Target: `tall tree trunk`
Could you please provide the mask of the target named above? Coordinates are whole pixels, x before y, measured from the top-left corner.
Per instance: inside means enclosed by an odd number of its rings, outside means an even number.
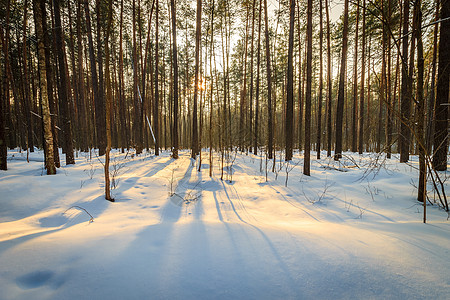
[[[254,112],[253,111],[253,106],[254,84],[254,44],[255,36],[254,38],[255,32],[255,22],[256,4],[256,0],[253,0],[252,9],[252,23],[251,42],[250,65],[250,89],[249,102],[250,110],[249,123],[248,121],[249,127],[248,125],[249,133],[249,144],[250,152],[252,152],[253,136],[253,124],[252,126]]]
[[[170,0],[171,7],[172,27],[172,43],[173,51],[172,49],[173,69],[173,121],[172,148],[172,157],[177,160],[178,156],[178,67],[177,42],[176,37],[177,39],[176,28],[176,13],[175,0]]]
[[[110,62],[109,39],[111,30],[112,22],[112,1],[109,1],[108,8],[108,14],[107,29],[105,39],[105,66],[106,88],[105,114],[106,120],[106,140],[105,163],[104,167],[105,181],[105,199],[114,202],[114,198],[111,197],[110,188],[110,182],[109,169],[110,161],[111,139],[111,117],[112,97],[112,93],[110,67]]]
[[[71,118],[69,110],[70,104],[69,106],[68,87],[66,73],[66,63],[64,47],[64,39],[62,29],[60,7],[60,0],[53,0],[54,5],[55,23],[56,36],[55,36],[57,47],[57,54],[60,78],[60,84],[59,95],[61,106],[61,110],[62,127],[64,138],[63,138],[65,146],[66,160],[66,165],[75,164],[73,148],[73,144],[71,122]]]
[[[27,64],[28,64],[27,43],[27,37],[28,15],[28,2],[29,1],[25,0],[24,6],[23,25],[23,41],[22,45],[23,65],[23,83],[24,97],[23,101],[24,105],[24,115],[26,124],[27,140],[27,148],[31,151],[29,152],[34,152],[33,137],[33,127],[31,117],[31,106],[30,87],[29,83],[30,81]]]
[[[199,75],[199,71],[200,67],[199,62],[199,56],[201,45],[201,26],[202,4],[202,0],[197,0],[197,6],[196,29],[196,35],[195,58],[195,67],[194,71],[195,75],[194,84],[194,90],[193,121],[192,151],[191,157],[195,159],[199,152],[199,143],[198,128],[197,109],[198,95]]]
[[[88,36],[89,51],[90,65],[91,77],[91,81],[93,92],[95,107],[95,125],[97,133],[97,144],[99,148],[99,155],[103,155],[105,148],[100,147],[100,141],[105,139],[100,134],[102,125],[106,127],[105,123],[102,120],[101,116],[104,111],[104,105],[100,95],[96,60],[94,51],[94,47],[92,35],[91,19],[90,18],[89,5],[87,0],[85,0],[85,14],[86,28]],[[99,52],[98,55],[102,55]],[[104,143],[102,141],[102,146]]]
[[[58,146],[58,109],[57,100],[55,99],[53,91],[55,86],[54,81],[53,70],[51,60],[51,51],[50,53],[51,46],[50,33],[47,27],[47,22],[46,18],[42,18],[42,26],[44,37],[44,43],[46,46],[44,50],[45,52],[46,75],[47,79],[47,95],[49,104],[51,119],[51,124],[53,139],[53,156],[55,165],[58,169],[60,166],[60,160]],[[45,1],[39,1],[41,6],[41,10],[44,14],[46,12]]]
[[[240,151],[244,151],[244,137],[247,132],[246,123],[245,118],[246,120],[246,110],[247,106],[246,102],[247,92],[247,65],[248,43],[249,12],[249,8],[247,4],[246,13],[246,23],[244,37],[244,59],[242,65],[243,70],[242,83],[240,93],[240,112],[239,131],[238,129],[239,135],[239,145]]]
[[[120,130],[122,154],[125,146],[128,150],[130,140],[129,135],[129,131],[127,127],[126,109],[125,88],[124,78],[123,47],[123,0],[121,0],[120,9],[120,13],[119,46],[119,110]]]
[[[213,120],[213,111],[214,113],[213,104],[213,90],[214,84],[213,73],[212,58],[214,54],[214,13],[215,11],[214,0],[212,0],[211,9],[211,17],[210,30],[211,34],[210,39],[210,54],[209,58],[210,70],[210,105],[209,110],[210,108],[209,125],[209,140],[210,144],[209,155],[209,176],[212,177],[213,169]],[[215,61],[215,56],[214,59]]]
[[[89,137],[92,133],[88,131],[89,126],[87,104],[86,105],[85,90],[84,75],[83,64],[83,49],[81,27],[81,1],[78,1],[77,8],[77,43],[78,59],[77,63],[78,73],[78,99],[81,110],[80,112],[81,118],[80,127],[82,140],[80,144],[82,150],[87,151],[89,144]]]
[[[311,105],[312,73],[312,14],[313,0],[308,0],[307,15],[307,46],[306,69],[306,82],[305,105],[305,142],[304,163],[304,167],[303,174],[310,176],[310,161],[311,139]]]
[[[41,0],[37,1],[33,1],[33,10],[35,22],[35,27],[38,44],[38,54],[41,101],[42,107],[44,136],[45,152],[45,162],[48,175],[56,174],[56,169],[54,159],[53,138],[51,126],[51,121],[49,104],[47,90],[47,81],[45,57],[45,52],[44,48],[49,45],[44,45],[44,33],[42,24],[46,17],[45,14],[45,0]]]
[[[332,139],[332,81],[331,58],[331,38],[330,21],[328,3],[329,0],[325,0],[325,4],[327,28],[327,110],[326,108],[327,114],[327,128],[326,133],[327,131],[327,157],[331,157]]]
[[[392,118],[393,114],[393,107],[391,89],[391,36],[388,31],[386,34],[387,52],[387,75],[385,85],[386,89],[386,93],[385,95],[387,107],[386,114],[386,148],[387,158],[391,158],[392,146],[392,132],[393,122]],[[388,15],[386,19],[387,19],[387,25],[390,26],[392,17],[392,5],[391,0],[388,0],[388,6],[387,11]]]
[[[364,148],[363,149],[364,143],[364,107],[365,89],[364,91],[365,85],[365,61],[366,39],[366,0],[363,0],[363,9],[362,13],[363,17],[362,38],[362,42],[361,65],[361,84],[360,88],[359,111],[359,125],[358,150],[359,154],[363,154]]]
[[[298,96],[297,95],[298,101],[298,144],[299,152],[302,148],[303,137],[302,133],[303,129],[303,84],[304,76],[302,76],[304,62],[303,64],[302,59],[302,51],[301,44],[302,46],[301,38],[300,9],[300,5],[297,5],[297,24],[298,46],[298,88],[297,92]]]
[[[432,163],[435,170],[440,171],[447,170],[448,135],[448,104],[449,92],[450,70],[450,20],[447,19],[450,17],[450,0],[441,0],[441,8],[440,19],[445,21],[441,22],[439,46],[439,59],[437,83],[437,88],[435,106],[435,122],[433,162]]]
[[[425,118],[422,117],[425,115],[424,86],[424,61],[423,52],[422,29],[421,30],[422,22],[422,0],[418,0],[415,4],[415,10],[416,12],[415,17],[417,20],[416,27],[417,49],[417,107],[418,117],[416,118],[417,126],[417,141],[419,149],[419,176],[418,201],[422,202],[424,206],[424,217],[423,222],[426,223],[426,168],[427,170],[426,161],[426,150],[424,128],[424,124]]]
[[[317,119],[317,146],[316,144],[317,150],[317,159],[320,159],[321,154],[322,128],[322,113],[323,91],[323,4],[322,0],[319,0],[319,89],[318,96]]]
[[[154,77],[155,85],[154,95],[153,110],[153,128],[156,142],[155,143],[155,155],[158,156],[159,154],[160,140],[159,142],[160,136],[159,131],[159,0],[156,0],[155,7],[156,11],[155,12],[155,73]]]
[[[136,155],[142,153],[143,145],[142,121],[141,110],[143,109],[142,105],[142,101],[139,94],[139,84],[138,71],[139,67],[137,51],[137,40],[136,35],[137,31],[136,26],[137,21],[136,16],[136,5],[135,0],[133,0],[132,25],[132,40],[133,70],[133,88],[134,110],[134,120],[133,124],[134,138],[134,142],[136,151]]]
[[[262,4],[262,0],[259,0],[258,29],[257,55],[257,61],[256,88],[256,93],[255,98],[256,96],[255,111],[255,115],[254,138],[254,154],[257,155],[258,142],[259,138],[259,116],[260,106],[259,102],[260,86],[260,73],[261,51],[261,26]]]
[[[411,101],[409,91],[410,90],[409,86],[408,61],[408,34],[406,34],[409,30],[408,26],[409,22],[409,0],[405,0],[403,6],[403,27],[402,50],[402,72],[401,95],[401,123],[399,141],[400,158],[400,162],[407,162],[409,159],[409,152],[410,136],[409,121],[411,105]]]
[[[266,75],[267,79],[268,99],[268,159],[272,159],[273,155],[273,126],[272,103],[272,89],[271,66],[271,62],[269,36],[268,12],[267,4],[267,0],[264,0],[265,16],[265,37],[266,59],[266,70],[267,68]]]
[[[356,5],[356,14],[355,33],[354,52],[353,81],[354,79],[353,86],[353,94],[352,117],[352,142],[351,151],[356,153],[357,149],[357,124],[358,90],[358,44],[359,40],[358,31],[359,27],[360,5],[360,0],[357,0]]]
[[[105,154],[106,146],[106,142],[105,138],[106,134],[106,126],[105,105],[105,101],[103,69],[103,56],[102,47],[103,43],[102,39],[101,30],[103,26],[101,11],[101,0],[96,0],[96,5],[97,37],[97,58],[96,56],[98,67],[98,97],[95,101],[96,111],[97,135],[97,144],[99,148],[99,155],[101,156]]]
[[[0,88],[0,170],[7,170],[7,144],[5,127],[7,110],[6,109],[6,101],[8,101],[7,94],[7,90],[9,89],[8,85],[8,81],[6,73],[6,65],[5,65]],[[4,56],[7,57],[7,51],[5,51],[3,40],[3,25],[0,25],[0,33],[2,37],[2,46],[1,48]]]
[[[433,36],[433,48],[432,65],[430,90],[428,99],[427,124],[426,136],[427,149],[427,153],[431,153],[433,142],[435,107],[434,108],[435,102],[435,98],[436,70],[437,62],[438,38],[439,22],[438,24],[439,16],[440,0],[435,0],[435,22]]]
[[[344,12],[343,31],[342,53],[341,56],[340,73],[339,86],[337,106],[336,117],[336,139],[335,154],[334,159],[339,160],[342,156],[342,144],[343,136],[342,134],[343,126],[344,104],[345,100],[345,88],[346,66],[347,59],[348,27],[348,0],[345,0]]]
[[[287,96],[286,107],[285,130],[285,145],[286,149],[285,160],[287,161],[292,160],[293,136],[293,132],[294,102],[293,80],[294,75],[293,68],[293,58],[294,36],[294,30],[295,8],[295,0],[290,0],[290,11],[289,34],[288,55],[287,78]]]

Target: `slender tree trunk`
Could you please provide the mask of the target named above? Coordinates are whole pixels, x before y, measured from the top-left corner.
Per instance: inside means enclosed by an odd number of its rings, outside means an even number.
[[[108,14],[107,28],[105,40],[105,66],[106,88],[105,115],[106,113],[106,142],[105,163],[104,167],[105,179],[105,199],[114,202],[114,198],[111,197],[110,188],[109,166],[110,164],[111,138],[111,121],[112,93],[111,80],[110,71],[110,62],[109,39],[111,30],[112,22],[112,1],[109,1]]]
[[[385,84],[386,90],[386,102],[387,106],[386,115],[386,148],[387,158],[391,158],[392,146],[392,133],[393,121],[392,123],[393,107],[391,89],[391,37],[388,31],[386,34],[387,52],[387,76]],[[390,21],[392,17],[392,5],[391,0],[388,0],[388,11],[387,22],[390,27]]]
[[[156,0],[155,15],[155,73],[154,77],[155,85],[154,95],[153,110],[153,128],[156,142],[155,143],[155,155],[158,156],[159,154],[159,146],[160,142],[159,141],[160,137],[159,132],[159,0]]]
[[[289,34],[288,55],[287,78],[287,100],[286,104],[285,135],[285,143],[286,149],[285,160],[287,161],[292,160],[293,136],[293,119],[294,113],[293,109],[294,105],[293,76],[293,58],[294,36],[294,29],[295,7],[295,0],[290,0],[290,11]]]
[[[177,39],[176,28],[176,13],[175,0],[170,0],[171,5],[172,29],[172,43],[173,51],[172,49],[173,69],[173,123],[172,146],[172,157],[177,160],[178,156],[178,73],[177,42],[176,37]]]
[[[446,19],[450,17],[450,0],[441,0],[441,8],[440,19],[445,21],[441,22],[439,46],[439,60],[437,82],[437,87],[435,106],[435,121],[434,144],[434,150],[432,163],[435,170],[439,171],[443,171],[447,170],[448,135],[448,104],[449,92],[450,70],[450,20]]]
[[[322,127],[322,114],[323,92],[323,4],[322,0],[319,0],[319,89],[318,96],[317,119],[317,138],[316,142],[317,152],[317,159],[320,159],[321,155]],[[324,0],[327,1],[329,0]]]
[[[137,39],[136,35],[137,31],[136,26],[137,21],[136,16],[136,2],[137,1],[133,0],[132,9],[132,38],[133,72],[133,89],[134,111],[134,120],[133,124],[134,138],[134,145],[136,150],[136,154],[142,153],[143,147],[143,139],[142,114],[143,104],[139,94],[139,84],[138,71],[139,67],[137,51]]]
[[[417,123],[417,141],[419,149],[419,176],[418,201],[422,202],[424,207],[424,215],[423,222],[426,223],[426,170],[427,168],[425,158],[426,160],[426,149],[424,129],[424,124],[425,118],[422,117],[425,115],[424,86],[424,59],[423,55],[422,26],[422,0],[417,0],[415,7],[417,22],[416,30],[417,46],[417,108],[418,116],[416,121]]]
[[[331,38],[330,21],[328,3],[329,0],[325,0],[325,4],[327,28],[327,118],[327,157],[331,157],[332,137],[332,81],[331,58]]]
[[[0,88],[0,170],[7,170],[7,144],[5,127],[7,110],[6,109],[6,101],[9,101],[7,95],[7,90],[9,89],[8,85],[8,81],[6,73],[6,65],[5,65]],[[2,37],[2,47],[1,47],[4,57],[5,55],[5,61],[8,54],[4,47],[5,45],[3,39],[4,36],[3,31],[3,25],[0,25],[0,33]]]
[[[127,127],[126,109],[125,88],[124,79],[123,46],[123,0],[121,0],[120,9],[120,18],[119,41],[119,114],[121,138],[122,153],[125,146],[128,150],[130,140],[129,135],[129,131]]]
[[[57,101],[54,96],[54,79],[52,66],[51,59],[51,53],[50,51],[51,47],[50,34],[48,29],[47,31],[47,22],[46,18],[42,18],[42,26],[44,37],[44,43],[47,47],[44,47],[45,55],[46,72],[47,84],[47,94],[50,111],[51,119],[51,125],[53,140],[53,156],[55,165],[58,169],[60,166],[60,160],[58,146],[58,110]],[[45,1],[39,1],[43,14],[46,12]]]
[[[432,64],[431,79],[430,90],[428,100],[427,125],[426,133],[427,153],[431,153],[433,142],[435,109],[434,104],[435,106],[435,92],[436,76],[437,54],[438,46],[437,42],[438,40],[438,36],[439,22],[438,24],[439,16],[440,0],[435,0],[435,4],[436,8],[435,13],[435,22],[433,36],[433,49]]]
[[[95,101],[96,109],[97,139],[97,144],[99,148],[99,155],[101,156],[105,154],[106,146],[106,142],[105,138],[106,134],[106,124],[104,92],[103,65],[103,58],[102,47],[103,43],[102,39],[101,30],[103,28],[101,12],[101,0],[96,0],[96,5],[97,37],[97,58],[96,56],[98,67],[98,97]]]
[[[360,88],[359,111],[359,131],[358,136],[359,134],[358,146],[359,154],[363,154],[364,148],[363,149],[364,143],[363,145],[364,139],[364,107],[365,103],[364,102],[365,92],[364,87],[365,89],[365,61],[366,39],[366,0],[363,0],[363,8],[362,15],[363,13],[362,42],[361,65],[361,84]]]
[[[64,47],[64,39],[62,31],[61,17],[60,10],[60,0],[53,0],[54,6],[56,33],[57,54],[60,78],[60,84],[59,95],[61,106],[61,110],[62,128],[64,136],[65,149],[66,155],[66,165],[75,164],[73,148],[73,144],[71,122],[71,117],[69,111],[69,106],[68,87],[66,73],[66,63]]]
[[[249,123],[248,129],[249,127],[249,144],[250,152],[252,152],[253,136],[254,136],[253,131],[253,124],[252,126],[254,112],[253,111],[253,106],[254,84],[254,44],[255,36],[254,38],[255,32],[255,22],[256,4],[256,0],[253,0],[252,9],[252,23],[251,42],[250,65],[250,93],[249,97],[250,115],[248,125]]]
[[[209,176],[212,177],[213,171],[213,114],[214,111],[213,106],[213,92],[214,82],[213,71],[212,58],[214,54],[214,13],[215,11],[214,0],[212,0],[211,7],[211,17],[210,30],[211,34],[210,39],[210,54],[209,58],[210,70],[210,103],[209,107],[210,111],[209,120],[209,140],[210,144],[209,155]],[[215,61],[215,56],[214,59]]]
[[[27,37],[28,15],[28,2],[29,1],[25,0],[24,6],[23,25],[23,41],[22,45],[23,65],[23,83],[24,97],[23,101],[24,105],[24,115],[26,124],[27,142],[27,148],[31,151],[29,152],[34,152],[33,135],[33,127],[31,117],[31,108],[30,87],[29,83],[30,81],[27,64],[28,63],[27,44]]]
[[[298,67],[298,110],[298,145],[299,151],[302,149],[303,133],[303,95],[303,84],[304,76],[302,76],[304,62],[303,64],[302,60],[301,35],[300,12],[300,5],[297,5],[297,23],[298,45],[298,53],[299,59],[298,57],[299,62]]]
[[[246,22],[244,38],[244,57],[242,65],[243,71],[242,81],[240,93],[240,110],[239,131],[238,129],[239,135],[239,147],[240,151],[244,151],[244,137],[247,132],[246,123],[245,118],[246,120],[246,109],[247,103],[246,105],[247,89],[247,65],[248,43],[249,12],[249,8],[247,4],[246,13]]]
[[[39,71],[41,99],[44,129],[44,140],[46,152],[45,162],[48,175],[56,174],[56,169],[54,159],[53,138],[51,126],[51,121],[49,104],[47,90],[47,81],[45,57],[45,52],[44,48],[49,45],[44,45],[44,33],[42,24],[46,17],[45,10],[45,0],[40,0],[38,1],[33,1],[33,8],[35,23],[35,27],[38,44],[38,53]]]
[[[345,82],[346,68],[347,54],[348,32],[348,0],[345,0],[344,12],[343,31],[343,35],[342,52],[340,68],[340,75],[338,96],[336,116],[336,140],[335,155],[334,159],[339,160],[342,156],[342,142],[343,138],[342,134],[343,124],[344,106],[345,98]]]
[[[259,116],[260,106],[259,102],[260,88],[260,73],[261,51],[261,26],[262,4],[262,0],[259,0],[258,34],[257,55],[257,61],[256,88],[256,93],[255,98],[256,96],[255,111],[255,116],[254,139],[254,154],[257,155],[258,142],[259,138]]]
[[[400,160],[403,163],[409,161],[409,152],[410,134],[408,126],[409,122],[411,102],[409,95],[409,85],[408,62],[407,63],[408,55],[408,35],[406,34],[409,30],[409,0],[405,0],[403,6],[403,19],[402,58],[402,72],[401,95],[401,123],[399,140]]]
[[[197,0],[197,8],[196,31],[196,35],[195,58],[195,67],[194,74],[195,72],[194,87],[193,119],[193,123],[192,150],[191,157],[195,159],[199,152],[199,146],[198,125],[197,108],[198,96],[199,74],[200,65],[199,64],[199,54],[201,50],[201,26],[202,4],[202,0]]]
[[[85,14],[86,28],[88,36],[89,52],[90,64],[91,78],[91,82],[93,90],[94,101],[95,105],[95,125],[97,133],[97,144],[99,148],[99,155],[103,155],[105,149],[101,150],[100,141],[105,139],[102,137],[100,135],[102,125],[106,127],[101,118],[102,112],[100,111],[104,111],[104,105],[102,99],[100,99],[99,85],[96,60],[94,51],[94,47],[92,35],[92,31],[88,1],[85,0]],[[104,144],[102,141],[102,145]]]
[[[269,36],[268,12],[267,4],[267,0],[264,0],[265,16],[265,36],[266,58],[266,70],[267,68],[266,75],[267,79],[268,99],[268,159],[272,159],[273,155],[273,126],[272,103],[272,89],[271,66],[271,62]]]
[[[356,4],[356,8],[355,39],[354,57],[353,76],[353,95],[352,118],[352,142],[351,151],[356,153],[357,149],[357,124],[358,90],[358,46],[359,38],[358,31],[359,27],[360,5],[360,0],[357,0]]]
[[[312,78],[312,16],[313,2],[312,0],[308,0],[307,15],[307,39],[306,76],[306,83],[305,106],[305,141],[304,164],[304,168],[303,173],[308,176],[310,176],[310,161],[311,139],[311,100]]]

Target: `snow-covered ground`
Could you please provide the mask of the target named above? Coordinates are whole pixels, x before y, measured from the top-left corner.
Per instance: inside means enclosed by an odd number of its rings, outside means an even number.
[[[339,164],[327,158],[312,161],[311,177],[302,175],[302,156],[297,153],[288,168],[290,172],[286,188],[286,164],[278,162],[275,167],[278,175],[272,172],[272,162],[267,163],[268,173],[266,182],[266,161],[257,155],[231,154],[232,170],[225,170],[224,180],[220,180],[219,157],[215,155],[213,177],[209,176],[208,152],[204,152],[201,172],[197,171],[198,163],[191,160],[188,152],[181,152],[180,159],[174,161],[166,151],[159,158],[149,153],[138,156],[114,152],[111,170],[115,171],[114,204],[103,199],[103,167],[99,158],[80,152],[75,165],[61,167],[55,176],[44,176],[42,152],[32,153],[28,164],[25,153],[9,151],[8,171],[0,171],[0,299],[450,299],[450,224],[447,213],[436,206],[428,206],[428,224],[422,224],[422,207],[416,200],[417,156],[407,165],[398,163],[398,158],[376,160],[375,154],[346,154]]]

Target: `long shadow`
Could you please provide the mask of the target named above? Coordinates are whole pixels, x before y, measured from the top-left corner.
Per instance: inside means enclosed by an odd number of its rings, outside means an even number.
[[[61,215],[57,214],[39,219],[42,228],[46,228],[46,230],[25,235],[0,242],[0,254],[12,247],[18,246],[23,243],[34,239],[43,236],[66,229],[81,223],[86,223],[86,226],[89,226],[90,215],[75,207],[70,209],[80,211],[72,218],[65,215],[70,215],[70,211],[61,210]],[[80,206],[87,210],[93,217],[93,221],[105,211],[110,204],[109,202],[105,200],[103,195],[102,195],[90,201],[74,203],[74,206]],[[102,206],[97,203],[92,203],[94,202],[101,202]],[[50,228],[54,226],[54,230]]]
[[[142,178],[148,178],[153,176],[159,172],[163,170],[176,161],[172,158],[170,158],[170,159],[164,162],[152,162],[152,166],[150,170],[143,174],[138,176],[129,177],[123,180],[123,181],[119,186],[117,190],[115,190],[116,197],[117,197],[116,201],[121,202],[126,200],[120,199],[123,194],[123,193],[132,188],[136,186],[137,182]],[[161,160],[164,157],[160,157]]]
[[[294,202],[288,199],[280,192],[276,189],[269,183],[267,185],[278,194],[282,197],[284,201],[288,203],[292,206],[302,211],[313,219],[318,222],[321,222],[321,220],[317,218],[305,210],[305,209],[298,205]]]
[[[228,194],[226,186],[223,184],[224,191],[235,215],[241,222],[247,225],[252,228],[257,232],[258,232],[269,248],[272,254],[275,258],[279,266],[286,276],[290,284],[294,286],[295,282],[290,273],[289,269],[287,265],[283,260],[281,256],[276,248],[272,242],[264,232],[259,227],[244,220],[243,219],[238,212],[229,194]],[[234,234],[228,224],[225,221],[224,223],[229,233],[230,238],[233,238]],[[219,212],[220,208],[218,204],[216,199],[216,207]],[[246,213],[251,215],[248,212]],[[221,213],[218,214],[221,216]],[[237,195],[237,190],[236,193]]]

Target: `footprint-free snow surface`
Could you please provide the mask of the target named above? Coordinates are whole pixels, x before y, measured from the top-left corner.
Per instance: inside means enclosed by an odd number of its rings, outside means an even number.
[[[62,166],[53,177],[45,175],[41,152],[32,153],[28,164],[25,153],[10,151],[8,155],[8,171],[0,171],[0,299],[296,299],[450,299],[450,224],[447,213],[434,204],[427,207],[427,224],[422,224],[423,208],[416,200],[417,156],[408,164],[400,164],[395,157],[389,160],[374,154],[346,154],[340,162],[325,158],[312,161],[311,177],[302,175],[303,155],[296,153],[291,163],[266,161],[264,156],[231,153],[224,157],[224,170],[222,175],[220,154],[213,155],[213,177],[209,176],[209,152],[203,152],[200,173],[197,162],[189,158],[189,153],[182,151],[179,159],[174,160],[167,151],[158,157],[150,153],[141,154],[113,152],[111,168],[114,203],[104,200],[103,161],[93,153],[78,153],[75,165]],[[429,198],[432,203],[436,195],[429,185]],[[444,180],[448,174],[440,173]]]

